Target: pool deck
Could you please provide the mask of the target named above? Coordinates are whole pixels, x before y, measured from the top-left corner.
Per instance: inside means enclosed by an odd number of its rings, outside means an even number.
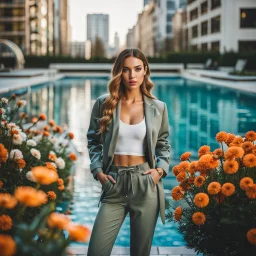
[[[150,255],[153,256],[157,256],[155,255],[162,256],[196,256],[197,254],[192,250],[190,250],[184,247],[153,247],[152,246]],[[112,251],[111,256],[129,256],[130,254],[130,248],[128,247],[114,247]],[[68,250],[71,255],[84,256],[86,256],[88,247],[76,246],[77,247],[73,246]]]

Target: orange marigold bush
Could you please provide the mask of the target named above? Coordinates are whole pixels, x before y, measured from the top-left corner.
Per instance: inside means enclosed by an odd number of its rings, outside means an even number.
[[[251,168],[256,167],[256,156],[253,154],[248,154],[244,156],[243,160],[243,164],[247,167]]]
[[[223,184],[221,190],[222,194],[226,196],[230,196],[234,194],[235,192],[235,187],[232,183],[226,182],[228,183]]]
[[[180,158],[181,161],[185,161],[189,159],[191,155],[191,152],[186,152],[182,154]]]
[[[225,142],[227,138],[227,133],[222,131],[222,132],[217,133],[216,138],[217,141],[221,143],[221,142]]]
[[[7,231],[11,229],[12,227],[12,218],[11,220],[10,216],[3,214],[4,215],[0,215],[0,230],[5,231]]]
[[[221,189],[221,184],[218,182],[211,182],[208,186],[208,193],[212,195],[215,195],[219,193]]]
[[[254,182],[252,178],[248,177],[245,177],[241,179],[240,182],[240,187],[242,190],[246,190],[247,186],[255,184],[254,183]]]
[[[256,245],[256,228],[253,228],[249,230],[248,231],[246,235],[248,242],[254,245]]]
[[[200,212],[195,212],[192,216],[192,220],[194,224],[199,225],[201,225],[205,223],[206,219],[206,217],[204,213]]]
[[[16,244],[12,237],[8,235],[0,234],[0,255],[3,256],[11,256],[15,255],[16,251]]]
[[[182,215],[182,210],[181,206],[178,206],[175,210],[174,214],[174,218],[177,222],[178,221],[181,219]]]
[[[237,172],[239,167],[239,165],[237,161],[235,160],[226,160],[223,166],[224,172],[229,174],[233,174]]]
[[[38,166],[31,169],[31,170],[33,174],[34,179],[40,184],[47,185],[52,184],[50,183],[56,182],[59,177],[58,176],[57,172],[51,169],[49,169],[43,166]]]

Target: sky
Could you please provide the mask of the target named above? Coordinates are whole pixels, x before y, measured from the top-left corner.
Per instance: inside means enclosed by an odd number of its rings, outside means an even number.
[[[143,6],[143,0],[69,0],[69,10],[71,30],[71,37],[72,41],[86,41],[86,14],[97,13],[109,14],[109,40],[110,44],[114,44],[114,36],[115,32],[118,32],[120,39],[120,43],[121,45],[125,44],[125,38],[129,28],[132,28],[136,23],[138,18],[138,14],[142,12]]]

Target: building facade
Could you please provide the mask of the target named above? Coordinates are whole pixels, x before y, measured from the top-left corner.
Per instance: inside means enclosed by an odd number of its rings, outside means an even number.
[[[184,27],[189,43],[189,50],[214,51],[220,51],[221,53],[229,51],[256,51],[256,1],[254,0],[188,0],[187,10],[187,22]]]

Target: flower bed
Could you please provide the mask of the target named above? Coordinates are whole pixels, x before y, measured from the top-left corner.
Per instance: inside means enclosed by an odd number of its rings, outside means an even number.
[[[58,141],[61,133],[63,135],[63,129],[59,126],[55,124],[54,120],[46,121],[47,118],[45,114],[41,114],[37,117],[30,117],[19,110],[26,105],[26,101],[22,100],[16,101],[16,96],[12,95],[9,99],[1,98],[0,103],[0,117],[1,121],[0,128],[0,255],[61,255],[65,254],[65,249],[71,241],[87,241],[89,237],[90,232],[88,228],[84,226],[72,223],[66,215],[54,212],[57,204],[71,199],[71,191],[70,186],[72,179],[71,173],[74,165],[74,162],[77,158],[76,154],[70,151],[69,143],[75,137],[72,132],[67,132],[65,136],[65,140],[60,143]],[[24,123],[31,119],[31,123],[29,126]]]
[[[220,132],[216,135],[216,139],[222,147],[211,151],[208,145],[200,147],[198,153],[199,161],[191,161],[191,152],[186,152],[180,156],[181,162],[173,168],[172,172],[176,177],[179,185],[172,189],[172,197],[175,201],[179,201],[182,204],[172,211],[170,202],[167,206],[169,212],[166,217],[169,221],[173,220],[179,222],[179,231],[184,237],[188,248],[192,248],[199,252],[209,256],[230,255],[239,256],[244,255],[248,256],[256,255],[256,147],[255,143],[256,139],[256,132],[250,131],[243,137],[224,132]]]

